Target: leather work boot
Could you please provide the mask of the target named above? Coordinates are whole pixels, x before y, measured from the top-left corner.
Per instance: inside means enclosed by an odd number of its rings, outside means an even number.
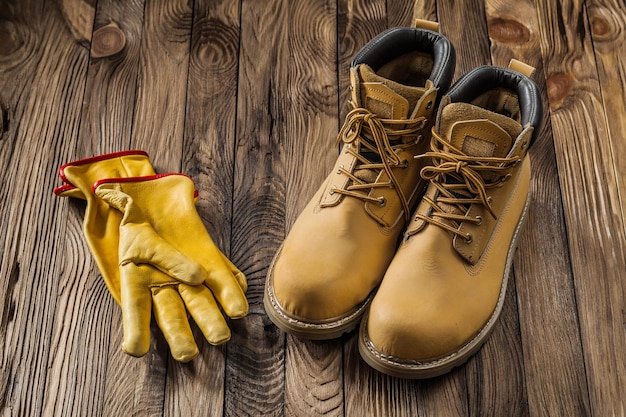
[[[313,339],[331,339],[356,327],[395,252],[402,232],[426,184],[418,175],[426,160],[413,158],[427,151],[432,117],[438,101],[438,92],[449,86],[454,70],[454,53],[451,43],[436,31],[436,22],[417,22],[430,24],[429,29],[404,27],[390,29],[371,40],[353,59],[350,70],[351,92],[351,109],[338,136],[338,143],[343,145],[334,168],[297,219],[270,266],[267,276],[264,303],[268,316],[281,329],[297,336]]]
[[[406,230],[403,239],[361,324],[359,338],[359,350],[364,360],[375,369],[393,376],[412,378],[426,378],[440,375],[465,362],[485,341],[501,311],[514,251],[527,213],[530,178],[530,161],[526,152],[541,128],[542,106],[538,87],[529,77],[535,69],[517,61],[512,61],[508,68],[486,66],[477,68],[461,78],[442,99],[433,131],[429,152],[417,159],[430,158],[431,164],[421,169],[420,175],[429,185]]]

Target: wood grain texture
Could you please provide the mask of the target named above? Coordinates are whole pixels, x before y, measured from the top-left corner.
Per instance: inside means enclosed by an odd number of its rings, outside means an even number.
[[[532,1],[520,1],[514,5],[508,2],[491,0],[486,2],[487,19],[490,38],[492,59],[495,65],[506,66],[512,57],[536,67],[534,78],[543,93],[544,115],[542,132],[530,150],[532,169],[530,197],[531,207],[528,221],[515,260],[516,282],[520,325],[523,344],[524,362],[530,415],[589,415],[588,399],[572,276],[570,258],[566,240],[565,223],[557,170],[545,84],[543,58],[536,53],[540,48],[537,15]],[[545,236],[553,236],[549,241]]]
[[[75,138],[77,134],[88,53],[68,29],[59,5],[21,2],[17,4],[0,6],[6,31],[3,35],[10,37],[2,52],[0,78],[2,101],[9,115],[9,124],[1,142],[3,169],[0,192],[3,203],[0,209],[3,221],[0,226],[0,345],[0,415],[9,416],[16,410],[23,415],[40,415],[50,407],[51,401],[57,401],[56,410],[91,410],[97,399],[93,397],[95,380],[89,380],[87,386],[77,386],[73,380],[88,380],[88,370],[83,367],[73,369],[68,366],[79,351],[67,348],[76,339],[101,345],[100,341],[80,329],[81,318],[88,314],[84,305],[68,314],[74,320],[73,325],[66,330],[56,314],[59,292],[70,292],[82,285],[74,276],[64,275],[65,224],[60,202],[50,193],[57,180],[55,175],[60,156],[67,153],[67,148],[63,149],[63,138]],[[51,367],[51,360],[57,352],[62,352],[64,366]],[[73,371],[68,379],[61,378],[60,368]],[[40,85],[48,85],[50,79],[57,81],[43,90]],[[83,402],[79,401],[81,388],[85,388]],[[66,343],[62,334],[70,334],[70,343]],[[65,395],[59,395],[57,389],[70,391]],[[54,374],[59,381],[50,381]]]
[[[144,0],[131,1],[124,5],[108,0],[99,1],[95,14],[94,28],[96,32],[110,25],[115,25],[123,34],[125,40],[123,49],[115,54],[99,58],[94,57],[92,53],[87,74],[87,83],[85,87],[85,97],[82,107],[81,122],[76,150],[74,158],[80,158],[128,149],[135,146],[132,141],[132,130],[139,72],[144,13]]]
[[[184,127],[184,123],[192,17],[193,13],[192,4],[184,0],[175,0],[164,2],[147,2],[145,7],[136,103],[133,120],[133,140],[137,147],[147,151],[157,172],[180,172]]]
[[[437,1],[437,14],[440,25],[439,29],[454,45],[456,52],[456,69],[453,81],[477,66],[490,64],[489,48],[487,43],[488,35],[485,19],[485,5],[483,0],[470,0],[463,3],[463,7],[457,7],[454,2]]]
[[[626,170],[626,163],[622,156],[626,151],[626,141],[623,140],[626,129],[626,100],[613,92],[623,90],[626,79],[626,35],[626,11],[622,1],[595,0],[587,3],[587,10],[592,40],[598,71],[599,80],[602,93],[602,100],[606,115],[606,123],[610,139],[610,146],[617,183],[615,187],[608,187],[610,193],[617,192],[617,196],[612,198],[620,201],[622,219],[626,220],[626,180],[623,174]]]
[[[619,415],[625,412],[623,389],[625,385],[624,358],[626,354],[626,335],[624,331],[624,272],[626,268],[625,240],[621,204],[615,192],[606,192],[607,187],[615,190],[617,181],[604,110],[586,11],[580,2],[566,1],[558,4],[540,4],[537,8],[555,145],[572,266],[589,396],[591,415]]]
[[[226,373],[226,392],[224,416],[252,415],[280,416],[284,414],[284,341],[285,337],[269,320],[265,314],[262,303],[266,271],[284,235],[285,191],[284,151],[285,131],[284,122],[287,109],[285,99],[287,86],[286,79],[289,52],[286,48],[286,35],[287,2],[250,0],[241,2],[241,27],[238,71],[236,137],[232,225],[232,256],[239,261],[238,265],[248,277],[248,296],[250,311],[248,317],[233,323],[233,339],[228,346],[228,357]],[[258,233],[260,226],[265,232]]]

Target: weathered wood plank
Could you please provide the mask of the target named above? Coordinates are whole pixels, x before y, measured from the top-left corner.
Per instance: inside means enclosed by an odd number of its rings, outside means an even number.
[[[185,110],[191,31],[193,10],[191,4],[184,0],[175,0],[164,2],[146,2],[139,69],[136,104],[133,120],[133,141],[136,146],[147,151],[157,172],[180,172],[184,130]]]
[[[542,53],[544,60],[553,131],[574,280],[590,404],[591,415],[598,416],[624,414],[623,388],[626,384],[623,359],[626,355],[626,337],[623,320],[625,284],[622,278],[626,269],[626,240],[621,212],[621,202],[615,192],[617,180],[600,87],[588,18],[582,1],[565,1],[557,3],[537,3]]]
[[[427,3],[432,4],[435,3],[430,1],[424,2],[409,0],[393,0],[387,2],[386,6],[387,24],[388,27],[405,26],[412,26],[415,12],[414,8],[428,7]],[[436,21],[433,14],[432,19]]]
[[[437,14],[440,24],[440,32],[447,36],[454,46],[456,51],[456,68],[454,80],[477,66],[490,64],[487,26],[485,16],[485,0],[471,0],[463,3],[463,7],[459,7],[452,2],[439,0],[437,4]]]
[[[248,278],[248,297],[251,313],[244,319],[233,322],[233,337],[227,348],[226,393],[224,414],[228,416],[253,415],[284,416],[284,341],[285,337],[268,319],[263,309],[263,295],[266,271],[276,250],[284,237],[285,187],[284,115],[287,110],[285,99],[287,88],[285,77],[289,53],[286,47],[287,1],[249,0],[241,2],[241,27],[238,63],[237,114],[231,246],[231,254]]]
[[[613,198],[621,202],[621,214],[622,220],[626,225],[626,179],[623,174],[626,170],[626,162],[622,156],[626,154],[626,141],[623,140],[626,129],[626,102],[624,90],[626,82],[626,34],[626,10],[622,1],[614,0],[594,0],[587,3],[587,8],[594,51],[597,65],[603,104],[606,115],[606,122],[610,139],[610,145],[617,183],[615,189],[611,187],[607,190],[611,193],[615,192],[619,194]]]
[[[520,243],[515,263],[517,293],[524,354],[524,367],[530,415],[589,415],[588,399],[570,262],[566,238],[563,209],[547,102],[543,61],[537,53],[539,49],[539,28],[533,1],[521,1],[514,4],[497,0],[488,0],[486,6],[493,64],[506,66],[511,58],[519,59],[537,68],[534,77],[544,95],[544,124],[542,132],[530,151],[533,170],[531,189],[531,209],[525,232]]]
[[[239,2],[231,0],[218,1],[197,1],[194,5],[194,15],[188,78],[183,151],[182,172],[192,176],[199,192],[197,205],[198,211],[208,228],[209,234],[226,255],[230,257],[235,135],[238,48],[239,42]],[[192,363],[182,365],[170,361],[166,389],[166,414],[173,416],[221,416],[224,408],[224,383],[226,347],[209,346],[201,332],[193,329],[201,353]],[[203,398],[202,404],[198,405],[198,398]]]
[[[0,106],[6,114],[0,145],[3,173],[0,182],[1,217],[0,232],[0,415],[41,415],[58,396],[57,410],[80,410],[84,413],[97,412],[98,401],[93,394],[94,380],[89,380],[88,372],[98,370],[79,368],[65,380],[58,367],[50,369],[52,355],[63,355],[68,365],[75,353],[59,336],[76,316],[70,313],[67,321],[57,321],[58,294],[66,290],[65,285],[75,288],[85,285],[66,275],[64,258],[67,209],[50,191],[57,183],[56,171],[61,158],[65,155],[77,134],[89,52],[70,31],[58,3],[18,2],[10,4],[3,2],[0,6],[0,43]],[[86,332],[81,331],[79,319],[68,332],[72,339],[81,339],[82,343],[96,341]],[[87,386],[78,386],[73,379],[88,380]],[[67,396],[59,396],[56,388],[70,390]]]
[[[80,129],[74,159],[129,149],[132,145],[132,129],[138,77],[144,8],[144,0],[136,0],[121,4],[108,0],[103,0],[98,3],[94,21],[94,39],[91,48],[92,52],[87,77]],[[123,49],[118,52],[112,39],[123,43]],[[100,57],[93,57],[93,49],[99,50]]]

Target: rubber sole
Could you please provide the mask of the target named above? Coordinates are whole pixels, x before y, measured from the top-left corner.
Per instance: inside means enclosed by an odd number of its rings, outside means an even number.
[[[378,351],[367,335],[367,313],[362,319],[359,333],[358,346],[361,357],[371,367],[383,373],[397,377],[411,379],[423,379],[435,377],[448,373],[454,368],[462,365],[481,348],[491,333],[497,320],[501,313],[506,293],[513,257],[523,228],[526,222],[529,203],[528,196],[512,238],[507,255],[503,280],[495,310],[485,325],[469,342],[445,356],[431,361],[413,361],[394,357]]]

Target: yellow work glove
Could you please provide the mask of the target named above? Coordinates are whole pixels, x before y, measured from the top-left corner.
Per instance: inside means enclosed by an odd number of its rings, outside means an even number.
[[[172,355],[183,362],[188,356],[197,354],[197,349],[186,318],[185,306],[209,343],[218,344],[226,342],[230,337],[230,331],[220,309],[231,318],[240,318],[248,313],[248,304],[244,293],[245,287],[238,282],[238,278],[210,237],[195,208],[195,190],[193,181],[183,174],[164,174],[152,176],[133,178],[116,178],[100,180],[94,184],[94,193],[124,215],[119,227],[119,251],[121,294],[125,345],[149,343],[149,334],[145,330],[149,324],[151,307],[154,307],[155,317],[172,349]],[[203,285],[191,285],[159,275],[155,268],[161,269],[162,264],[169,264],[173,271],[182,270],[203,278]],[[175,355],[174,346],[181,349],[180,354]]]
[[[84,159],[66,164],[61,167],[59,174],[65,184],[53,190],[58,196],[80,198],[87,202],[83,227],[86,240],[112,296],[121,305],[120,267],[118,254],[119,242],[119,226],[122,219],[122,214],[92,193],[92,184],[102,178],[135,176],[140,175],[153,175],[154,171],[145,152],[139,151],[125,151]],[[168,309],[159,307],[164,303],[156,300],[154,304],[155,315],[158,319],[164,335],[170,346],[173,357],[181,361],[188,361],[197,355],[197,347],[184,317],[186,327],[183,338],[178,337],[177,326],[173,326],[167,316],[163,319],[163,312]],[[149,350],[149,326],[150,316],[149,311],[140,328],[125,328],[124,335],[123,350],[134,356],[143,356]],[[150,279],[139,280],[125,283],[132,293],[142,286],[146,289],[151,285],[160,287],[166,283],[178,284],[171,277],[148,265],[141,265],[142,277],[150,277]],[[244,291],[247,285],[246,278],[222,253],[218,251],[223,260]],[[195,277],[198,282],[202,281],[204,277]],[[177,314],[178,320],[184,315],[184,307],[183,314]],[[173,274],[182,273],[184,279],[184,272],[180,270]],[[190,268],[200,270],[197,265]],[[193,261],[189,261],[188,265],[194,265]]]

